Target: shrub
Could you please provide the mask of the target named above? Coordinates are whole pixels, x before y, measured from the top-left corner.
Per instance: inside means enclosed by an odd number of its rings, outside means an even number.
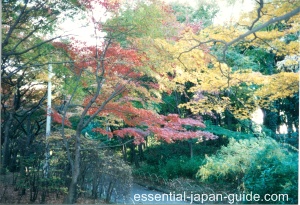
[[[180,156],[182,157],[173,157],[167,160],[163,163],[162,161],[159,165],[153,165],[145,164],[140,167],[136,172],[137,173],[154,173],[164,178],[165,179],[170,179],[182,177],[193,178],[195,178],[197,172],[199,168],[203,163],[203,157],[199,156],[196,156],[191,159],[189,157],[185,156]]]
[[[243,179],[246,192],[250,192],[254,190],[261,195],[268,194],[288,194],[290,203],[297,203],[298,185],[298,155],[295,153],[290,153],[283,149],[274,148],[269,145],[266,149],[257,154],[255,160],[256,164],[252,163],[249,168]]]
[[[267,193],[270,194],[276,193],[285,194],[289,194],[289,202],[293,203],[297,203],[298,184],[297,186],[298,166],[298,154],[290,152],[273,139],[269,138],[252,138],[250,139],[237,141],[233,139],[231,139],[228,146],[223,148],[215,155],[210,157],[206,157],[206,164],[200,168],[197,174],[201,181],[214,181],[235,183],[241,190],[247,193],[251,192],[260,194],[262,196]]]
[[[196,174],[200,166],[203,165],[204,159],[205,158],[198,156],[196,156],[192,158],[187,160],[187,161],[181,164],[181,175],[190,178],[195,178],[196,176]]]

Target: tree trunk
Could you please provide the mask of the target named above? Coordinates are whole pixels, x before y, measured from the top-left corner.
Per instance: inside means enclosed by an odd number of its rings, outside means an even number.
[[[110,202],[112,194],[113,188],[113,182],[110,182],[109,185],[106,196],[105,202],[108,203]]]
[[[190,157],[192,160],[193,156],[193,142],[190,140],[189,139],[188,143],[190,151]]]
[[[64,204],[74,204],[76,202],[77,192],[77,182],[73,180],[73,174],[72,176],[72,180],[70,185],[69,186],[68,194],[64,200]]]
[[[10,114],[6,124],[5,123],[4,133],[4,137],[3,154],[3,163],[1,173],[4,174],[7,167],[8,167],[10,159],[10,154],[9,147],[10,141],[9,136],[11,125],[13,120],[13,116],[11,112]]]
[[[278,122],[278,114],[275,112],[273,112],[267,109],[263,109],[264,116],[263,125],[264,125],[274,133],[276,133],[276,130]]]
[[[135,148],[135,144],[134,146],[133,142],[130,146],[131,156],[130,154],[131,158],[131,160],[130,160],[132,164],[133,162],[138,169],[140,167],[139,162],[138,156],[137,156]]]
[[[230,111],[225,110],[225,119],[224,119],[227,126],[227,129],[232,130],[233,130],[232,127],[232,115],[228,112]]]
[[[143,145],[142,143],[138,145],[139,156],[139,160],[142,161],[144,160]]]
[[[81,143],[80,138],[81,131],[77,131],[80,129],[77,129],[76,136],[75,148],[75,152],[74,167],[72,167],[72,175],[71,184],[70,182],[68,193],[64,201],[65,204],[72,204],[76,202],[77,198],[77,187],[78,179],[80,172],[80,147]]]
[[[293,120],[291,115],[289,114],[291,113],[286,113],[287,119],[287,127],[288,137],[291,137],[293,132],[294,132],[293,129]]]
[[[97,196],[99,184],[98,180],[99,181],[97,177],[95,176],[94,176],[92,184],[92,193],[91,197],[94,199],[97,199]]]
[[[123,144],[122,149],[123,159],[126,163],[127,159],[127,149],[126,144]]]

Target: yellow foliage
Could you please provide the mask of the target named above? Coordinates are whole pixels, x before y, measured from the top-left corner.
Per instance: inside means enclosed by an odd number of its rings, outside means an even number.
[[[274,101],[274,100],[282,98],[291,97],[296,93],[299,92],[299,73],[283,72],[281,72],[281,73],[269,76],[269,83],[265,84],[259,89],[255,92],[255,96],[256,94],[261,100],[260,104],[262,105],[260,106],[267,106],[268,102]]]
[[[299,90],[299,79],[298,74],[292,73],[281,73],[268,76],[258,72],[253,72],[251,68],[235,71],[225,64],[220,62],[214,57],[209,54],[209,46],[218,45],[223,46],[248,31],[247,25],[249,27],[257,16],[257,9],[252,12],[242,15],[239,25],[235,25],[223,27],[219,26],[214,26],[208,27],[202,30],[196,35],[189,30],[185,30],[177,41],[172,42],[165,39],[134,40],[139,49],[148,48],[143,50],[146,56],[144,60],[150,69],[147,71],[154,77],[160,85],[160,90],[165,91],[176,90],[180,92],[184,92],[184,87],[187,82],[194,84],[188,91],[195,94],[194,99],[180,106],[191,110],[191,112],[204,114],[213,111],[221,113],[227,110],[231,111],[236,117],[242,119],[249,118],[252,112],[259,106],[267,106],[266,101],[270,102],[282,98],[294,95]],[[252,35],[245,37],[243,45],[271,50],[278,56],[297,55],[299,51],[299,43],[293,40],[287,44],[283,39],[286,35],[296,33],[300,28],[299,20],[300,15],[296,15],[284,23],[289,25],[283,28],[275,27],[279,25],[271,25],[267,28]],[[275,0],[264,4],[263,14],[254,27],[262,24],[274,17],[280,16],[292,10],[300,5],[298,2],[290,3]],[[291,61],[286,61],[285,65],[293,65],[297,62]],[[150,41],[153,46],[148,47]],[[201,97],[197,96],[201,92]]]

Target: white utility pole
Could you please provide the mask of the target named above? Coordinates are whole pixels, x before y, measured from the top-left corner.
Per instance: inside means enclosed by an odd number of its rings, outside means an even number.
[[[51,133],[51,112],[52,114],[51,104],[52,94],[51,89],[52,85],[51,81],[52,75],[52,64],[49,64],[48,67],[48,83],[47,100],[47,111],[46,128],[46,145],[45,158],[44,171],[46,179],[48,177],[49,167],[49,160],[50,156],[48,139]]]
[[[47,111],[46,128],[46,139],[50,136],[51,128],[51,111],[52,113],[51,106],[51,102],[52,94],[51,89],[52,85],[51,81],[52,75],[52,66],[50,63],[48,66],[48,83],[47,100]]]

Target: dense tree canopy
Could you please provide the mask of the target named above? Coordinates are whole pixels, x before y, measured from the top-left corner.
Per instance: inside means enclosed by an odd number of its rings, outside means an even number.
[[[251,192],[251,183],[257,182],[254,176],[263,178],[262,170],[249,163],[240,148],[249,144],[254,163],[260,163],[261,157],[267,157],[268,164],[261,169],[268,169],[273,162],[275,168],[292,162],[298,145],[299,117],[299,52],[300,4],[296,1],[255,1],[255,6],[251,12],[242,14],[237,22],[231,24],[215,25],[213,20],[221,7],[215,2],[201,1],[194,7],[177,3],[169,4],[161,0],[139,1],[104,0],[40,1],[2,0],[1,105],[1,174],[18,173],[17,188],[23,196],[29,189],[31,202],[37,201],[39,193],[42,204],[50,193],[62,194],[64,203],[74,203],[86,193],[95,198],[105,195],[105,202],[111,201],[113,190],[128,189],[132,180],[132,169],[150,170],[168,178],[179,174],[171,171],[173,164],[184,162],[176,158],[177,153],[172,153],[175,157],[171,158],[162,152],[175,144],[177,150],[188,148],[188,155],[192,168],[185,173],[183,164],[177,164],[188,177],[199,177],[201,181],[218,180],[216,170],[220,169],[224,182],[237,174],[239,178],[233,182],[243,191]],[[78,13],[93,33],[88,42],[77,38],[75,33],[61,27],[66,20],[72,20]],[[47,82],[52,81],[52,132],[50,138],[45,138]],[[284,189],[276,187],[276,191],[284,191],[292,195],[291,202],[295,202],[295,192],[288,191],[297,185],[287,179],[283,179],[276,184],[285,185]],[[233,160],[243,160],[244,169],[231,169],[224,163]],[[262,125],[257,125],[252,118],[254,112],[259,109],[264,113]],[[283,177],[285,172],[296,175],[295,165],[281,169],[277,172]],[[49,165],[50,174],[46,173],[45,155],[50,155],[49,149],[52,154]],[[152,150],[158,149],[161,156],[151,160]],[[279,129],[284,124],[287,128],[287,136],[282,136]],[[273,158],[269,158],[272,143],[276,152]],[[49,78],[48,66],[53,66],[53,77]],[[270,174],[268,181],[277,176]],[[258,186],[257,191],[263,192],[262,188]],[[231,159],[227,152],[234,154]]]

